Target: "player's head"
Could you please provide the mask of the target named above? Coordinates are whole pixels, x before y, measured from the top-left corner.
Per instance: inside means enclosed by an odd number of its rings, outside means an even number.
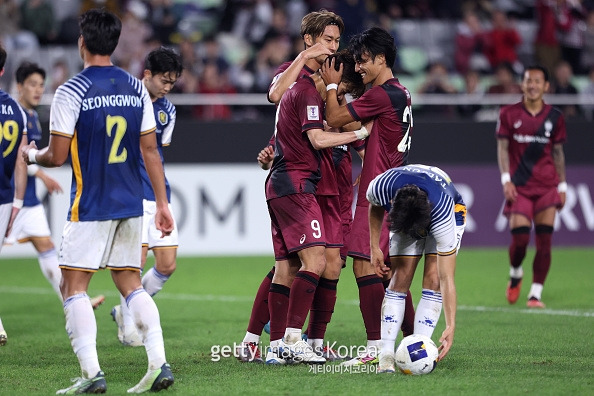
[[[300,32],[305,44],[306,48],[310,47],[319,42],[335,53],[338,49],[340,38],[344,30],[344,23],[341,17],[332,12],[323,9],[319,11],[309,13],[303,17]]]
[[[38,106],[44,91],[46,74],[45,70],[38,66],[36,63],[25,62],[20,65],[16,71],[16,76],[17,88],[19,95],[19,102],[27,108],[33,108]]]
[[[101,9],[91,9],[82,14],[79,19],[79,24],[81,36],[79,38],[79,46],[81,38],[84,42],[84,46],[90,54],[108,56],[113,53],[118,43],[122,26],[120,19],[114,14],[108,11]]]
[[[360,74],[355,71],[355,63],[353,55],[347,50],[342,50],[332,55],[328,58],[335,58],[336,60],[334,64],[336,70],[339,70],[340,65],[343,64],[343,71],[340,84],[336,93],[340,96],[348,93],[355,98],[361,97],[365,90],[365,85]]]
[[[4,66],[7,58],[7,54],[4,48],[0,44],[0,76],[3,74],[4,70]]]
[[[183,67],[180,55],[171,49],[166,47],[161,47],[150,52],[145,61],[145,68],[143,76],[143,81],[152,98],[161,98],[171,91],[175,83],[182,73]]]
[[[404,186],[398,190],[392,202],[392,207],[389,213],[389,231],[405,234],[415,239],[421,239],[427,236],[431,220],[431,205],[428,199],[427,193],[419,188],[418,186],[409,184]]]
[[[521,86],[525,99],[531,101],[537,101],[542,100],[543,95],[549,90],[549,75],[547,69],[539,65],[532,65],[525,68],[522,81]]]
[[[394,42],[394,38],[386,31],[378,27],[373,27],[352,37],[349,43],[349,50],[353,53],[355,60],[362,70],[363,74],[369,74],[363,65],[374,66],[380,66],[392,69],[396,58],[396,48]],[[367,76],[370,78],[364,79],[365,83],[369,82],[376,76]]]

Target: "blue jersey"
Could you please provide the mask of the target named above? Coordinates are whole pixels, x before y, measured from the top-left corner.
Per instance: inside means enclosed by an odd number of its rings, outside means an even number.
[[[157,128],[156,131],[157,145],[162,164],[164,164],[163,152],[162,148],[168,146],[171,142],[173,131],[175,126],[176,116],[176,108],[167,98],[163,97],[153,102],[154,114]],[[141,159],[141,173],[143,182],[144,194],[144,199],[151,201],[155,201],[156,200],[153,189],[142,158]],[[170,202],[170,187],[166,177],[165,178],[165,182],[168,202]]]
[[[155,132],[155,123],[151,100],[142,82],[120,68],[113,66],[101,67],[93,66],[87,68],[58,88],[53,99],[50,116],[50,134],[71,138],[70,151],[73,172],[71,192],[71,203],[68,216],[68,221],[102,221],[141,216],[143,212],[142,197],[142,181],[139,164],[141,159],[140,142],[141,135]]]
[[[24,109],[27,124],[26,124],[28,143],[32,141],[39,142],[42,137],[42,131],[37,112],[34,110]],[[24,207],[32,207],[40,204],[36,191],[36,177],[29,175],[27,179],[27,185],[24,197]],[[14,176],[12,182],[14,188]]]
[[[2,160],[0,164],[0,205],[13,202],[14,195],[14,188],[12,182],[16,161],[20,154],[19,149],[22,138],[27,133],[26,124],[26,117],[23,111],[17,102],[8,94],[0,89],[0,147],[2,154]]]
[[[391,210],[392,201],[398,190],[406,185],[414,185],[427,193],[431,208],[431,223],[428,231],[436,238],[438,253],[449,252],[456,247],[455,226],[462,226],[465,222],[466,208],[461,196],[455,188],[449,176],[440,168],[416,164],[390,169],[374,178],[369,185],[367,192],[367,199],[372,205],[381,206],[387,211]]]

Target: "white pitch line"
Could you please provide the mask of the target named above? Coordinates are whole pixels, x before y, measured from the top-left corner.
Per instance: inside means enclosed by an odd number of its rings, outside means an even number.
[[[520,313],[539,315],[549,315],[579,317],[594,317],[594,312],[586,312],[574,310],[534,309],[520,309],[508,307],[498,307],[476,306],[459,305],[457,310],[462,311],[487,312]],[[180,301],[195,301],[199,302],[210,301],[236,303],[249,303],[253,302],[253,297],[243,296],[232,296],[205,294],[206,295],[194,294],[175,294],[164,292],[158,294],[157,299]],[[48,288],[25,287],[13,286],[0,286],[0,294],[11,294],[50,295],[54,294],[53,290]],[[359,301],[351,299],[344,300],[338,299],[337,304],[354,306],[359,305]],[[118,294],[114,291],[100,292],[108,297],[116,297]]]

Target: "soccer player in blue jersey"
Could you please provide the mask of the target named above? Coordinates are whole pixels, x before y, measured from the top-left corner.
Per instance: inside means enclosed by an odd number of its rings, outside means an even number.
[[[72,386],[58,391],[58,394],[83,393],[102,393],[106,391],[105,376],[99,365],[96,344],[97,326],[87,291],[93,273],[102,268],[109,268],[113,279],[133,315],[148,356],[148,371],[136,386],[128,389],[129,394],[165,389],[171,385],[174,379],[166,359],[158,309],[149,294],[142,287],[140,277],[143,185],[139,165],[142,156],[154,190],[156,201],[155,225],[163,237],[172,233],[174,223],[168,207],[164,175],[155,132],[156,127],[151,100],[142,82],[111,63],[110,56],[116,48],[121,30],[121,22],[118,17],[108,11],[93,9],[81,15],[79,24],[81,33],[78,42],[79,50],[84,63],[84,70],[58,88],[53,99],[50,116],[50,139],[48,147],[37,150],[33,142],[23,149],[23,157],[32,163],[47,167],[62,166],[70,154],[73,170],[70,208],[63,235],[59,258],[63,278],[62,289],[67,332],[81,367],[82,375]]]
[[[389,254],[393,275],[382,304],[381,345],[378,372],[394,372],[394,352],[396,337],[403,321],[406,296],[422,253],[437,253],[437,261],[426,261],[423,283],[423,298],[431,302],[417,308],[414,333],[431,336],[434,328],[421,322],[436,323],[439,318],[443,299],[446,327],[440,338],[440,359],[445,357],[452,345],[455,330],[456,296],[454,277],[456,258],[465,226],[466,207],[450,178],[444,171],[436,167],[421,165],[410,165],[390,169],[374,178],[369,184],[366,195],[370,203],[369,218],[371,261],[378,275],[383,276],[391,271],[384,261],[384,254],[380,247],[380,235],[383,227],[390,229],[390,241]],[[388,225],[382,224],[386,211],[388,215]]]
[[[37,196],[36,189],[36,177],[42,181],[50,194],[55,193],[61,193],[62,189],[59,183],[36,165],[31,165],[27,167],[28,178],[23,207],[16,218],[6,242],[10,244],[31,242],[38,254],[38,259],[42,272],[62,300],[62,296],[60,291],[61,273],[58,264],[58,256],[51,238],[51,234],[44,208]],[[18,101],[27,116],[27,142],[38,141],[42,139],[42,131],[37,112],[34,109],[39,105],[44,89],[46,72],[35,63],[25,62],[18,67],[16,74],[17,89],[19,94]],[[94,309],[104,302],[105,297],[100,295],[91,299]]]
[[[183,70],[180,56],[170,48],[161,47],[150,52],[146,58],[143,82],[153,103],[154,112],[157,128],[156,132],[158,148],[162,163],[163,159],[162,147],[170,145],[176,119],[176,108],[165,96],[173,87]],[[145,266],[148,250],[152,250],[155,258],[155,265],[143,274],[141,282],[145,290],[152,296],[158,293],[175,270],[178,239],[177,227],[174,221],[174,229],[170,235],[160,238],[160,231],[156,229],[155,222],[156,205],[155,196],[143,161],[141,161],[141,173],[143,181],[144,195],[143,205],[144,209],[142,236],[142,269]],[[118,338],[124,345],[135,346],[142,346],[142,341],[136,329],[133,318],[125,303],[123,296],[121,296],[121,304],[113,308],[111,313],[118,326]],[[168,202],[171,198],[170,186],[165,178]],[[172,212],[171,205],[169,205],[170,212]]]
[[[2,155],[0,159],[0,249],[1,251],[5,236],[9,234],[16,217],[23,205],[27,178],[26,163],[20,158],[19,153],[26,143],[26,121],[26,116],[16,101],[4,91],[0,90],[0,151]],[[0,76],[4,75],[4,67],[7,57],[6,51],[0,45]],[[7,334],[0,319],[0,346],[5,345],[7,341]],[[12,180],[14,174],[14,186]]]

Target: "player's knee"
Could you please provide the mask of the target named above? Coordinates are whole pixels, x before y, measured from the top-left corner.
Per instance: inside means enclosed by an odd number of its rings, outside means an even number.
[[[511,230],[513,244],[517,247],[524,248],[528,245],[530,237],[530,227],[524,226],[520,227],[516,227]]]
[[[536,241],[536,249],[543,251],[551,251],[552,239],[553,227],[546,225],[535,225]]]
[[[158,261],[154,264],[158,272],[166,276],[169,276],[173,274],[176,269],[176,261],[175,259],[173,260],[168,260]]]

